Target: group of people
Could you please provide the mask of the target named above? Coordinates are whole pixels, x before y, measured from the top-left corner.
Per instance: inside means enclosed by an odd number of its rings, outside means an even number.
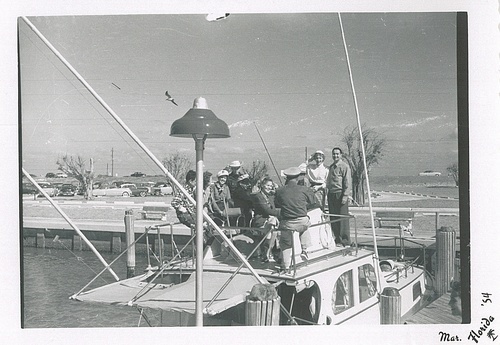
[[[217,173],[217,180],[210,184],[210,175],[204,182],[204,207],[212,219],[228,224],[231,210],[238,210],[243,223],[237,225],[251,228],[250,233],[257,241],[259,236],[267,236],[264,243],[265,252],[258,250],[264,256],[263,261],[278,260],[273,254],[273,249],[280,249],[282,269],[289,270],[291,265],[292,239],[294,230],[299,233],[302,250],[301,257],[307,261],[309,255],[308,249],[311,245],[311,239],[308,230],[310,223],[307,214],[309,210],[319,207],[323,210],[328,206],[328,211],[331,218],[333,234],[337,246],[347,246],[351,245],[349,222],[348,213],[348,203],[351,193],[351,172],[348,164],[342,160],[342,150],[337,147],[332,150],[333,163],[328,167],[324,166],[325,154],[321,151],[316,151],[311,157],[308,163],[282,171],[286,178],[285,184],[278,188],[275,182],[268,176],[254,183],[239,161],[235,161]],[[182,193],[176,193],[171,204],[175,209],[180,222],[195,229],[194,207]],[[190,170],[186,176],[185,190],[195,199],[196,173]],[[273,227],[276,231],[269,231]]]

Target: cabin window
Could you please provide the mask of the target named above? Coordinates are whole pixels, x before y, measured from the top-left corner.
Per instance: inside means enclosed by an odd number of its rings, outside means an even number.
[[[339,314],[353,306],[353,293],[352,288],[353,284],[352,277],[352,270],[349,270],[341,275],[337,280],[333,288],[332,297],[332,308],[335,314]]]
[[[413,301],[414,301],[422,295],[422,291],[420,281],[417,282],[417,283],[413,285]]]
[[[371,264],[365,264],[365,265],[358,267],[359,287],[360,303],[368,299],[376,294],[376,289],[377,283],[374,268]]]

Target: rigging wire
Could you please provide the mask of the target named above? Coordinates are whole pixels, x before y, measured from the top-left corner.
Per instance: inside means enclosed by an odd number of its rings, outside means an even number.
[[[57,242],[59,243],[74,256],[75,256],[76,259],[83,264],[88,268],[95,274],[97,274],[97,272],[84,261],[83,258],[78,256],[70,249],[59,239],[59,235],[56,235],[53,240],[53,242]],[[108,283],[103,277],[100,277],[107,285]]]
[[[368,201],[372,233],[374,247],[375,257],[376,262],[375,269],[377,273],[378,280],[377,289],[380,290],[381,284],[381,279],[379,263],[380,260],[378,250],[376,238],[375,227],[373,216],[373,212],[368,172],[366,161],[366,154],[364,144],[362,131],[358,105],[352,72],[346,40],[341,16],[340,12],[338,12],[338,16],[340,28],[346,59],[350,83],[351,85],[357,123],[359,134],[360,142],[360,146],[362,151],[363,163],[364,172],[367,186],[368,194]],[[378,291],[379,293],[382,291]]]

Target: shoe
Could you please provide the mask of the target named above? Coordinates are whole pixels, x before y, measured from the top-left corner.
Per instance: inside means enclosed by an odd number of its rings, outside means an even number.
[[[309,259],[307,251],[304,250],[300,255],[302,259],[302,260],[307,261]]]
[[[268,256],[270,257],[266,257],[262,259],[262,262],[265,263],[274,263],[276,262],[272,256]]]

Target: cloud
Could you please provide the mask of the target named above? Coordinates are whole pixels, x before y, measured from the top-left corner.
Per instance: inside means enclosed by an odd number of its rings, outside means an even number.
[[[381,125],[378,127],[395,128],[407,128],[421,126],[427,124],[427,123],[436,121],[448,117],[445,115],[441,115],[437,116],[433,116],[402,123],[396,123]],[[406,115],[406,113],[402,113],[402,115]]]
[[[249,120],[242,120],[244,121],[239,121],[232,124],[228,125],[229,128],[240,128],[250,126],[253,124],[253,121]]]

